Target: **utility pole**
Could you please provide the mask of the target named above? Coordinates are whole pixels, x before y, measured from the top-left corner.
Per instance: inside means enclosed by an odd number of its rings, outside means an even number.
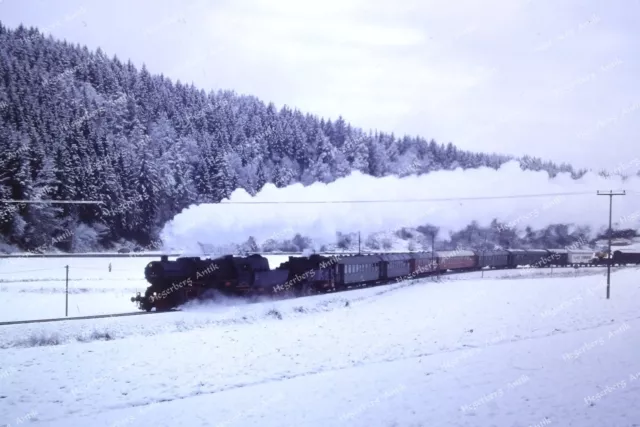
[[[612,247],[612,200],[613,196],[622,195],[626,195],[625,191],[619,192],[612,192],[614,191],[604,192],[598,191],[596,195],[604,195],[610,197],[609,212],[609,232],[608,247],[607,270],[607,288],[606,295],[607,299],[610,299],[610,275],[612,260],[611,245]]]
[[[65,266],[66,272],[66,281],[65,300],[65,317],[68,317],[68,284],[69,266],[67,265]]]
[[[359,230],[358,235],[358,255],[362,254],[361,253],[361,234]]]
[[[432,236],[432,267],[436,269],[436,272],[439,277],[439,272],[435,257],[435,233],[432,233],[431,238]]]
[[[435,235],[433,232],[431,236],[432,238],[432,263],[434,259],[435,248],[434,250],[435,242]]]

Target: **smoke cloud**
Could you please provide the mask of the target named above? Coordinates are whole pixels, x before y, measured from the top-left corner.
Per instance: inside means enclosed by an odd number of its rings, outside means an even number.
[[[517,162],[508,162],[498,170],[487,168],[434,172],[427,175],[400,178],[395,176],[376,178],[357,172],[329,184],[316,183],[307,187],[297,184],[279,189],[269,183],[254,198],[243,190],[237,190],[219,204],[191,205],[166,224],[161,234],[166,248],[179,248],[189,251],[198,251],[198,242],[219,246],[243,242],[251,236],[260,244],[269,239],[289,239],[296,233],[311,237],[317,244],[334,243],[337,231],[370,233],[429,224],[437,225],[445,232],[459,230],[475,220],[482,226],[488,226],[495,217],[506,227],[523,229],[527,226],[541,228],[556,223],[587,225],[596,230],[608,225],[609,197],[597,196],[597,191],[626,190],[627,196],[614,197],[613,221],[624,224],[624,228],[637,228],[640,209],[640,177],[633,177],[623,181],[620,177],[606,178],[590,173],[576,181],[568,174],[561,174],[552,179],[545,171],[523,171]],[[531,198],[476,200],[403,202],[399,200],[441,198],[498,197],[528,194],[564,193],[587,192],[583,195],[551,196]],[[398,203],[306,204],[233,204],[228,202],[312,202],[399,199]]]

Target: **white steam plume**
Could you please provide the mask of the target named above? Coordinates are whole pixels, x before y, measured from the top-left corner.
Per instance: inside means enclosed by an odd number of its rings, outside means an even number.
[[[613,220],[626,228],[637,228],[640,217],[640,177],[633,177],[625,181],[620,178],[604,178],[592,173],[574,181],[569,174],[561,174],[551,180],[545,171],[523,171],[517,162],[509,162],[497,170],[486,168],[434,172],[427,175],[399,178],[395,176],[377,178],[355,172],[330,184],[317,183],[307,187],[297,184],[279,189],[269,183],[253,198],[245,190],[237,190],[220,204],[192,205],[166,224],[161,236],[167,248],[181,248],[198,252],[198,242],[219,246],[244,242],[251,235],[260,243],[272,238],[278,240],[291,238],[296,233],[311,237],[317,244],[334,243],[337,231],[370,233],[429,224],[440,226],[443,232],[460,230],[474,220],[487,227],[493,218],[519,229],[526,227],[541,228],[554,223],[561,223],[591,226],[595,230],[608,225],[608,197],[595,195],[598,190],[627,190],[627,196],[614,197],[614,209]],[[293,202],[363,200],[393,200],[508,196],[530,194],[564,193],[568,192],[589,192],[585,195],[506,199],[395,203],[313,204],[231,204],[227,202]]]

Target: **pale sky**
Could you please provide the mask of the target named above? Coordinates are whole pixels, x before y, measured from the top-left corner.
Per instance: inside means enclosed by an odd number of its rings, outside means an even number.
[[[196,85],[205,90],[231,89],[282,106],[287,105],[331,119],[341,115],[355,127],[421,136],[476,151],[521,155],[528,154],[581,167],[638,170],[640,153],[640,0],[402,0],[394,1],[368,0],[114,0],[89,2],[85,0],[0,0],[0,20],[12,29],[20,23],[36,27],[58,38],[88,46],[91,50],[101,47],[106,54],[147,66],[149,71]]]

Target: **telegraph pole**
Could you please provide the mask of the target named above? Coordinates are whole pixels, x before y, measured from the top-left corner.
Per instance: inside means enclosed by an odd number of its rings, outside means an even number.
[[[69,266],[67,265],[65,266],[66,272],[66,281],[65,300],[65,317],[68,317],[68,284]]]
[[[607,288],[606,295],[607,299],[610,299],[610,275],[612,260],[611,245],[612,247],[612,200],[613,196],[624,195],[626,194],[625,191],[619,192],[612,192],[614,191],[604,192],[598,191],[597,194],[600,195],[610,196],[609,217],[609,232],[608,247],[607,270]]]
[[[431,234],[432,240],[432,267],[436,269],[436,272],[439,277],[439,270],[438,270],[436,261],[435,256],[435,232]]]
[[[433,232],[431,236],[432,250],[432,261],[435,257],[435,235]]]

